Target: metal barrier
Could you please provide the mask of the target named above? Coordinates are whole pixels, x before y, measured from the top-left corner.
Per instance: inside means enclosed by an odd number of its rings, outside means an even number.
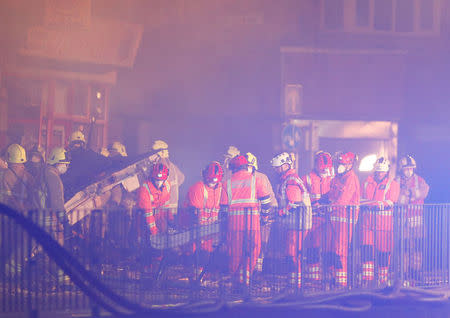
[[[0,213],[1,244],[0,253],[0,312],[50,311],[67,310],[90,310],[96,305],[115,307],[111,303],[118,302],[125,308],[155,308],[177,304],[190,304],[200,301],[213,301],[240,299],[279,299],[305,298],[339,292],[376,290],[391,286],[447,287],[450,280],[450,219],[450,204],[396,206],[390,209],[377,206],[323,206],[312,209],[300,208],[287,215],[260,216],[258,211],[246,209],[221,213],[219,218],[197,224],[199,211],[180,212],[177,223],[161,216],[156,223],[162,232],[151,236],[142,211],[106,210],[78,211],[81,215],[65,220],[52,211],[29,211],[16,217]],[[26,222],[34,224],[37,228],[31,228]]]

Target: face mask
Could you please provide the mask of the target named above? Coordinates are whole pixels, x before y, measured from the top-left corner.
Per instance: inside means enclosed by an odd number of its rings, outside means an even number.
[[[345,166],[343,165],[339,165],[337,169],[338,174],[341,174],[345,172],[346,170]]]
[[[58,166],[57,164],[57,169],[58,171],[61,175],[67,172],[68,167],[66,166],[68,165],[63,164],[59,164]]]

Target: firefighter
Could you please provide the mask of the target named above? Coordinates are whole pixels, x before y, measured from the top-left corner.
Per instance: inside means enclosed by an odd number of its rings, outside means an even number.
[[[415,173],[416,166],[416,162],[413,157],[409,155],[402,158],[399,162],[399,175],[395,178],[400,184],[400,189],[399,204],[413,204],[422,205],[427,196],[429,191],[429,187],[425,180],[421,177]]]
[[[330,153],[322,151],[318,151],[314,157],[314,168],[310,173],[302,177],[302,179],[310,196],[313,209],[312,223],[312,227],[306,239],[307,251],[306,253],[307,257],[306,261],[308,265],[306,269],[306,277],[313,282],[322,280],[322,269],[320,262],[321,249],[323,246],[323,238],[325,227],[325,220],[319,202],[323,195],[327,195],[330,189],[331,180],[334,176],[332,157]]]
[[[354,164],[356,160],[356,155],[350,151],[345,153],[338,153],[334,161],[336,176],[332,179],[328,196],[324,197],[323,203],[330,203],[331,207],[327,217],[326,228],[325,257],[324,261],[326,266],[330,271],[331,277],[336,285],[343,287],[347,286],[347,259],[349,246],[352,237],[354,224],[356,224],[358,216],[358,208],[360,201],[360,184],[357,176],[353,169]]]
[[[270,208],[270,193],[261,177],[252,173],[249,167],[249,164],[245,156],[239,155],[230,160],[229,167],[232,172],[232,176],[223,182],[221,200],[221,206],[225,210],[228,217],[227,234],[227,242],[229,242],[229,254],[230,258],[229,267],[230,272],[239,282],[248,285],[259,256],[261,247],[260,216],[268,213]]]
[[[117,210],[122,203],[122,199],[125,192],[122,185],[118,184],[119,185],[114,186],[111,191],[111,195],[107,204],[107,208],[110,210]],[[126,147],[119,141],[115,141],[109,145],[107,149],[108,153],[108,157],[118,159],[114,161],[119,161],[127,157]]]
[[[6,151],[6,161],[9,167],[5,171],[0,185],[3,196],[4,203],[17,210],[24,212],[32,209],[39,208],[34,191],[35,182],[32,176],[25,168],[25,164],[27,160],[26,152],[24,148],[18,144],[11,144]]]
[[[167,166],[161,163],[157,163],[152,166],[150,180],[146,181],[138,190],[138,207],[144,210],[146,223],[152,236],[161,233],[165,233],[168,231],[168,227],[173,219],[173,215],[166,210],[162,208],[170,198],[170,183],[168,180],[169,174],[169,170]]]
[[[206,166],[202,171],[202,180],[194,184],[188,191],[185,204],[188,219],[189,227],[191,228],[197,225],[205,227],[218,221],[218,217],[220,205],[220,199],[222,192],[222,186],[223,170],[219,162],[213,161]],[[207,238],[201,238],[199,256],[200,269],[204,267],[212,252],[214,246],[217,242],[217,236],[207,236]],[[193,251],[196,251],[197,247],[194,242],[193,247]]]
[[[5,171],[1,180],[0,187],[0,191],[3,195],[3,203],[23,214],[29,216],[30,211],[39,208],[34,191],[35,182],[31,175],[27,172],[24,165],[27,161],[26,150],[18,144],[11,144],[6,151],[6,160],[8,167]],[[27,251],[29,247],[28,240],[22,240],[23,245],[19,246],[14,242],[14,238],[26,238],[27,236],[23,229],[19,226],[6,226],[1,239],[2,248],[0,251],[0,270],[9,276],[19,275],[22,271],[23,266],[28,258]]]
[[[308,230],[311,228],[311,201],[307,190],[303,182],[298,175],[293,166],[293,161],[289,153],[283,152],[274,157],[271,161],[271,165],[275,169],[279,176],[280,180],[277,190],[277,195],[279,206],[279,215],[282,219],[281,223],[287,231],[287,253],[289,260],[291,271],[290,283],[294,286],[301,287],[301,282],[302,278],[301,273],[301,254],[303,242]]]
[[[65,236],[67,240],[69,233],[69,227],[64,205],[64,187],[60,176],[67,172],[70,161],[68,157],[68,154],[64,148],[56,147],[50,152],[44,172],[43,183],[40,188],[44,189],[45,197],[45,202],[46,214],[44,220],[44,226],[51,231],[54,231],[58,241],[62,244]],[[57,235],[62,230],[64,231],[64,235]]]
[[[133,215],[132,210],[135,205],[135,193],[131,193],[125,190],[122,184],[117,184],[110,191],[110,197],[105,207],[108,211],[108,238],[114,246],[118,246],[120,243],[129,242],[128,235],[131,234],[131,222]],[[116,162],[123,162],[128,156],[125,145],[118,141],[113,141],[106,149],[108,156]]]
[[[393,179],[389,174],[390,164],[389,160],[384,157],[379,157],[375,163],[373,175],[368,176],[363,187],[361,205],[362,209],[361,228],[361,236],[362,245],[361,249],[362,263],[362,276],[363,284],[374,280],[374,261],[376,260],[379,284],[385,284],[388,279],[388,273],[393,245],[393,205],[397,203],[400,190],[398,182]]]
[[[172,214],[173,218],[176,216],[178,208],[179,192],[179,188],[183,183],[185,179],[184,174],[180,170],[169,158],[168,144],[161,140],[157,140],[153,143],[152,148],[153,150],[157,151],[157,162],[164,164],[170,171],[170,175],[168,181],[170,184],[170,197],[168,201],[164,204],[163,208]]]
[[[256,156],[250,152],[246,152],[246,157],[250,167],[252,173],[256,175],[261,178],[264,182],[270,194],[270,201],[271,209],[269,214],[261,219],[262,222],[261,227],[261,235],[262,247],[260,256],[257,263],[257,270],[262,271],[264,256],[265,252],[267,249],[270,233],[273,216],[273,212],[275,211],[278,206],[276,198],[271,184],[267,175],[263,173],[258,170],[258,161]]]
[[[69,200],[79,191],[88,185],[95,182],[101,174],[112,166],[112,160],[90,149],[86,145],[86,140],[84,135],[81,131],[77,130],[70,135],[68,147],[67,149],[69,158],[71,159],[71,163],[66,174],[62,174],[61,178],[64,184],[65,200]],[[105,203],[109,200],[110,193],[109,191],[101,195],[95,197],[95,208],[99,209],[103,207]]]
[[[35,196],[35,200],[38,204],[40,208],[45,208],[45,198],[46,194],[44,188],[39,185],[45,184],[44,175],[46,166],[45,161],[45,152],[43,148],[38,145],[34,145],[28,153],[28,159],[25,165],[26,169],[33,177],[37,188],[33,191]]]
[[[425,230],[424,226],[423,205],[429,191],[429,186],[424,179],[415,173],[416,165],[415,159],[412,156],[408,155],[400,159],[398,166],[399,172],[396,179],[400,186],[399,204],[402,205],[401,209],[404,214],[405,226],[404,234],[406,251],[405,256],[405,273],[409,276],[408,280],[413,283],[412,278],[419,279],[421,274],[424,242],[423,241]]]

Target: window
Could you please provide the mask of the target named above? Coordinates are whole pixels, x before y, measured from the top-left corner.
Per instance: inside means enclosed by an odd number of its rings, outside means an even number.
[[[360,27],[368,27],[369,25],[370,19],[369,21],[370,13],[370,0],[357,0],[356,5],[356,25]]]
[[[321,13],[322,29],[332,31],[359,32],[382,33],[400,34],[423,35],[428,35],[439,34],[440,22],[441,0],[321,0]]]
[[[325,27],[328,29],[339,29],[343,27],[343,19],[344,21],[343,12],[343,8],[344,8],[343,4],[344,0],[325,0],[324,5],[324,19]]]

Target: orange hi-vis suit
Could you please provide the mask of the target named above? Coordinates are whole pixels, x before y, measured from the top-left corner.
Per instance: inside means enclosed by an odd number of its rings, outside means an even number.
[[[360,202],[360,185],[359,180],[353,169],[341,174],[339,174],[332,179],[330,187],[330,191],[328,196],[332,206],[329,216],[329,221],[326,226],[326,244],[325,248],[328,253],[329,258],[327,264],[334,268],[334,275],[336,279],[336,283],[342,286],[347,286],[347,261],[349,244],[351,241],[354,223],[356,224],[358,216],[358,206]]]
[[[196,218],[196,223],[201,226],[212,224],[218,221],[218,217],[220,205],[220,199],[222,192],[222,184],[218,183],[216,187],[212,188],[208,186],[202,181],[199,181],[192,186],[191,186],[188,192],[186,200],[186,206],[195,208],[197,213],[198,214],[193,217]],[[214,238],[201,239],[201,249],[208,252],[212,252],[213,250]],[[194,251],[195,249],[195,243],[194,245]]]
[[[305,244],[308,249],[307,260],[308,265],[306,269],[306,277],[312,280],[321,280],[322,276],[320,262],[320,249],[323,247],[322,243],[325,230],[325,219],[322,215],[314,214],[314,206],[319,204],[319,201],[323,195],[329,193],[332,176],[321,176],[314,170],[301,178],[304,183],[311,199],[311,203],[313,208],[312,227],[308,234]]]
[[[151,181],[147,181],[138,189],[138,207],[144,210],[145,214],[145,219],[152,235],[163,233],[167,233],[168,221],[173,221],[173,215],[167,210],[162,209],[162,206],[170,199],[170,184],[168,181],[164,181],[162,187],[158,189]]]
[[[259,202],[261,202],[261,210],[266,212],[269,208],[270,200],[269,192],[263,180],[257,175],[245,170],[240,170],[232,174],[231,178],[225,180],[222,187],[221,206],[228,206],[228,221],[227,240],[229,243],[229,247],[228,251],[230,258],[229,268],[231,273],[235,274],[239,268],[239,278],[241,283],[249,284],[250,276],[254,269],[260,253],[261,245],[260,218]]]
[[[291,259],[296,269],[291,274],[291,284],[297,284],[300,288],[301,284],[301,256],[302,244],[307,234],[306,230],[311,229],[311,203],[308,192],[303,182],[297,174],[295,169],[288,169],[281,177],[281,182],[277,191],[277,195],[279,202],[279,213],[282,218],[282,224],[287,226],[287,254]],[[293,212],[297,207],[302,207],[307,210],[300,209],[301,216],[296,216]]]
[[[393,206],[398,200],[400,189],[399,184],[392,178],[388,175],[379,182],[376,181],[373,175],[369,175],[363,186],[362,197],[367,202],[362,202],[367,208],[361,212],[361,222],[362,260],[362,280],[374,280],[374,254],[376,251],[378,267],[378,276],[381,283],[387,282],[388,276],[388,272],[390,261],[390,257],[393,247]]]

